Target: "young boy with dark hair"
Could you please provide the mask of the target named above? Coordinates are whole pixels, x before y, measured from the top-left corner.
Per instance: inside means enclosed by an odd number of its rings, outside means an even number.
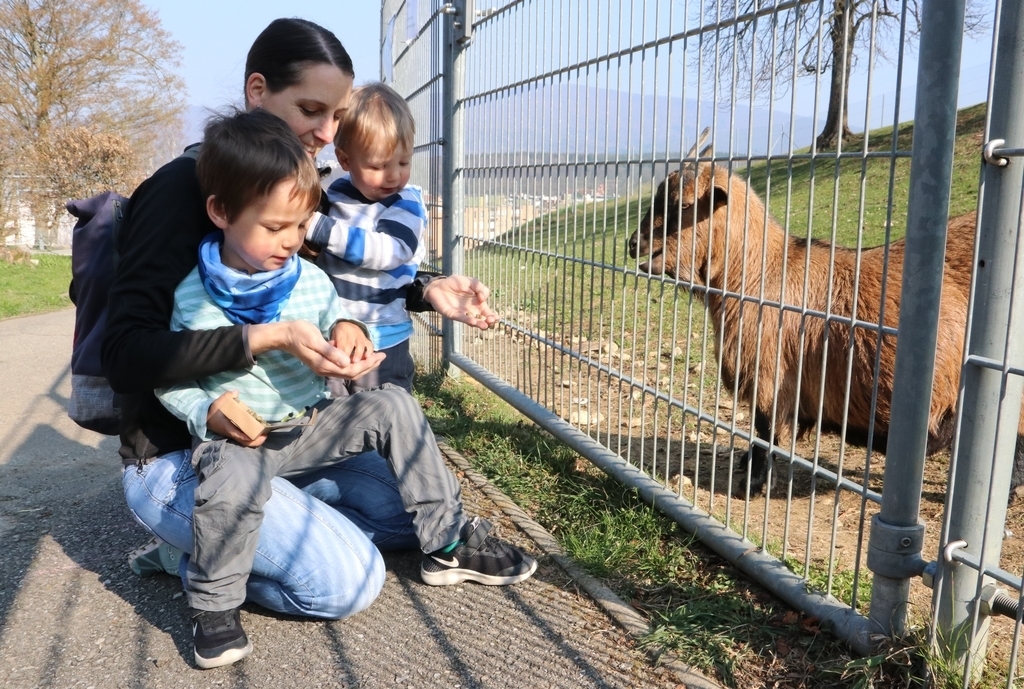
[[[162,404],[190,427],[195,441],[192,463],[198,477],[193,518],[193,549],[185,576],[189,604],[192,609],[195,660],[202,669],[233,663],[249,654],[253,648],[241,626],[239,613],[256,550],[264,503],[270,498],[272,478],[300,476],[373,450],[387,460],[423,551],[421,576],[428,585],[448,585],[470,580],[493,585],[517,584],[533,574],[537,562],[517,548],[487,535],[491,525],[477,517],[469,521],[463,514],[459,484],[444,463],[426,419],[413,397],[391,385],[332,400],[324,380],[285,351],[264,352],[248,369],[213,375],[190,383],[156,391]],[[218,118],[207,125],[196,169],[209,217],[221,231],[207,236],[200,245],[199,265],[177,287],[171,328],[197,330],[232,325],[306,320],[328,339],[356,343],[348,352],[353,362],[384,357],[375,351],[363,325],[349,317],[326,274],[297,256],[309,219],[320,198],[319,178],[310,157],[286,123],[262,110]],[[260,435],[244,444],[212,434],[209,423],[225,428],[222,416],[238,397],[267,423],[298,419],[298,425]]]

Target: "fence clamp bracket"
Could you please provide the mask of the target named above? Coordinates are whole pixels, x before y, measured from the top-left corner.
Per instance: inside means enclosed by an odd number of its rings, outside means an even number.
[[[929,588],[934,589],[935,580],[938,572],[938,561],[930,561],[926,566],[921,574],[922,583]]]
[[[921,556],[925,530],[923,522],[913,526],[895,526],[882,521],[877,513],[872,519],[867,562],[869,570],[876,574],[893,579],[906,579],[919,576],[923,573],[927,564]]]
[[[968,546],[968,542],[964,540],[956,540],[948,543],[943,547],[942,554],[944,563],[952,565],[956,562],[955,557],[956,551],[966,548]]]
[[[442,6],[440,10],[441,14],[455,15],[454,27],[455,31],[455,41],[459,44],[464,46],[471,42],[474,19],[476,15],[475,10],[475,0],[456,0]]]
[[[984,162],[997,167],[1005,167],[1009,165],[1009,157],[1017,157],[1024,156],[1024,149],[1004,148],[1005,140],[1001,139],[993,139],[984,144],[982,154]]]

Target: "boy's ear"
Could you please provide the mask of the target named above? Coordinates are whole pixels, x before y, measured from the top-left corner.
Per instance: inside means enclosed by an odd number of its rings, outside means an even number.
[[[335,149],[336,157],[339,163],[346,172],[350,172],[350,163],[349,158],[345,151],[336,147]]]
[[[225,230],[230,224],[222,204],[218,203],[215,196],[211,195],[207,198],[206,205],[207,213],[212,222],[221,230]]]

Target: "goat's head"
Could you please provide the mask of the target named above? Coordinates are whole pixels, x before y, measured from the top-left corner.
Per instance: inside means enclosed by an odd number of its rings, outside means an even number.
[[[728,175],[718,170],[709,162],[698,163],[696,159],[710,152],[711,144],[698,153],[699,148],[708,140],[709,129],[705,129],[695,145],[685,157],[681,169],[671,173],[658,187],[650,208],[628,241],[629,256],[642,260],[639,269],[654,275],[663,274],[682,280],[706,283],[706,276],[702,277],[708,254],[708,217],[728,199]]]

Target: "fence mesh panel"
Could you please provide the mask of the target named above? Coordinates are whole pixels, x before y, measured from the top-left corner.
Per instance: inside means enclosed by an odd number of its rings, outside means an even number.
[[[414,182],[423,185],[431,210],[431,260],[440,265],[440,216],[450,212],[462,219],[454,233],[464,272],[489,284],[501,325],[485,332],[461,330],[456,364],[517,391],[525,411],[551,416],[561,435],[576,433],[674,494],[673,508],[724,525],[761,554],[784,564],[818,600],[846,605],[856,618],[867,614],[874,577],[866,565],[872,517],[879,513],[904,271],[914,113],[920,37],[916,3],[680,0],[667,2],[521,0],[490,7],[422,0],[382,2],[382,75],[410,100],[419,127]],[[958,390],[955,377],[947,412],[936,415],[934,399],[900,400],[934,422],[936,439],[921,476],[922,558],[939,558]],[[984,103],[960,110],[948,216],[957,218],[978,208],[978,155],[987,127]],[[452,151],[443,138],[443,80],[457,78],[455,101],[463,116],[454,195],[442,201],[441,156]],[[1017,598],[1024,548],[1013,536],[984,565]],[[962,365],[966,313],[939,322],[939,365]],[[914,576],[906,607],[911,624],[928,624],[932,591]],[[1014,625],[1002,618],[990,638],[1009,686]],[[747,463],[753,446],[773,455],[763,477]],[[436,367],[440,350],[433,334],[423,336],[425,361]],[[471,41],[445,45],[445,22],[456,22],[454,36],[471,29]],[[443,74],[445,50],[457,52],[458,74]],[[849,67],[847,99],[829,97]],[[971,289],[970,257],[958,276],[965,296]],[[1007,529],[1024,517],[1024,507],[1011,501]],[[973,215],[963,222],[968,257],[974,233]],[[992,27],[992,7],[971,6]],[[991,501],[1006,501],[1004,486],[996,486]],[[845,632],[853,637],[867,627],[854,624]],[[708,127],[707,144],[693,148]]]

